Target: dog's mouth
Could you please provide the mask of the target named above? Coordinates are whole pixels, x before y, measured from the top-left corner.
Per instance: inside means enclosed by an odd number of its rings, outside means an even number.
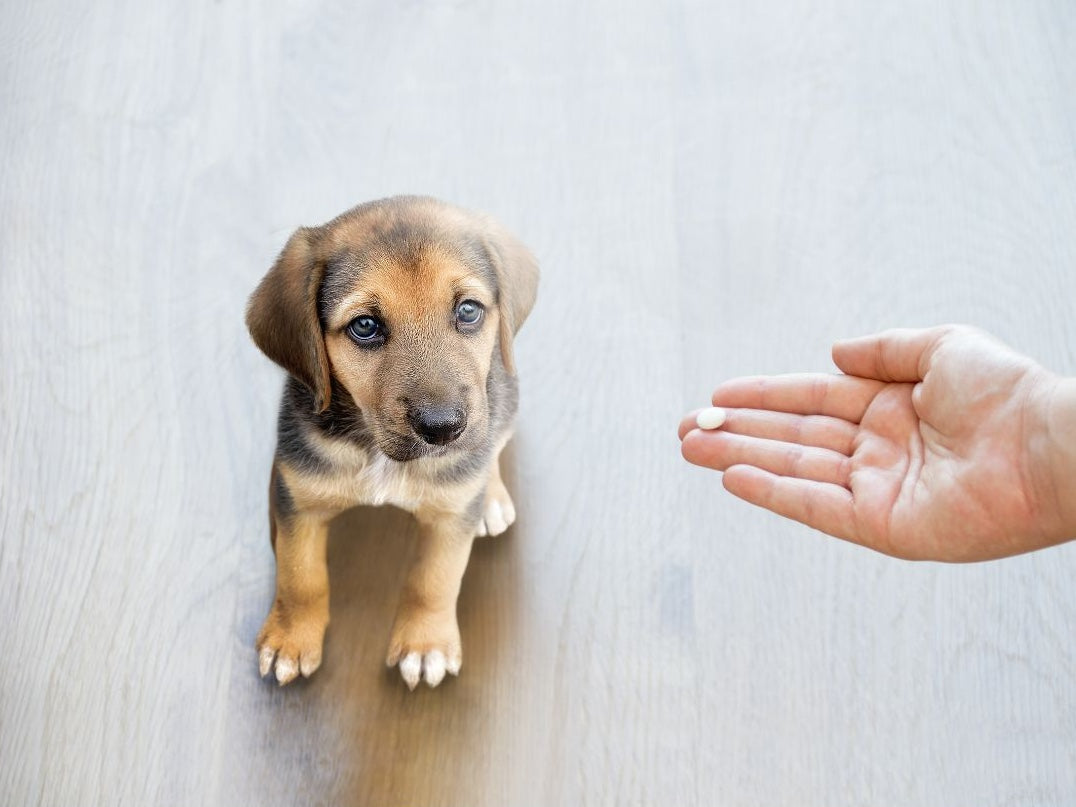
[[[441,457],[463,448],[462,440],[459,439],[450,443],[439,445],[430,444],[412,434],[404,434],[391,430],[386,430],[382,436],[376,441],[380,451],[393,460],[399,462],[406,462],[421,458]]]

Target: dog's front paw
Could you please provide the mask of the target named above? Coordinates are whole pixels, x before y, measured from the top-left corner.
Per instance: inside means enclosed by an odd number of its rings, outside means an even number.
[[[484,511],[476,530],[477,537],[499,535],[508,529],[516,519],[516,513],[513,501],[502,481],[498,478],[493,478],[490,482],[487,492]]]
[[[319,606],[287,607],[278,599],[274,604],[257,638],[256,645],[258,653],[260,674],[263,678],[275,669],[275,677],[280,685],[288,684],[300,674],[308,678],[321,664],[324,634],[328,623],[328,608]]]
[[[458,625],[454,613],[440,613],[418,609],[398,614],[394,625],[386,662],[389,667],[398,665],[401,676],[412,691],[423,678],[430,687],[435,687],[442,681],[446,672],[458,676],[462,662],[462,650]]]

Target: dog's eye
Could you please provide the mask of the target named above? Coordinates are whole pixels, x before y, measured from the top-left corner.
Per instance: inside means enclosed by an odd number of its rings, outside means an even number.
[[[484,310],[481,304],[472,300],[464,300],[457,305],[456,310],[456,320],[458,324],[465,326],[474,326],[481,320]]]
[[[363,315],[355,318],[348,326],[347,331],[350,337],[363,347],[375,346],[384,342],[385,332],[383,323],[376,318],[368,315]]]

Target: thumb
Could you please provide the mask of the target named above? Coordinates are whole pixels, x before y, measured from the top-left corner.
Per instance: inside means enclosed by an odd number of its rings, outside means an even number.
[[[846,374],[889,382],[916,383],[924,378],[934,352],[944,337],[953,330],[953,326],[939,326],[926,329],[892,329],[873,335],[838,341],[833,345],[832,356],[835,364]]]

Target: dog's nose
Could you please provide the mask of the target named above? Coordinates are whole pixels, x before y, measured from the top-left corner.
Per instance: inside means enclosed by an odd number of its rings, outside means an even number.
[[[462,410],[451,406],[428,406],[426,407],[414,407],[408,410],[408,419],[415,433],[426,442],[433,445],[441,445],[449,443],[457,439],[467,426],[466,416]]]

